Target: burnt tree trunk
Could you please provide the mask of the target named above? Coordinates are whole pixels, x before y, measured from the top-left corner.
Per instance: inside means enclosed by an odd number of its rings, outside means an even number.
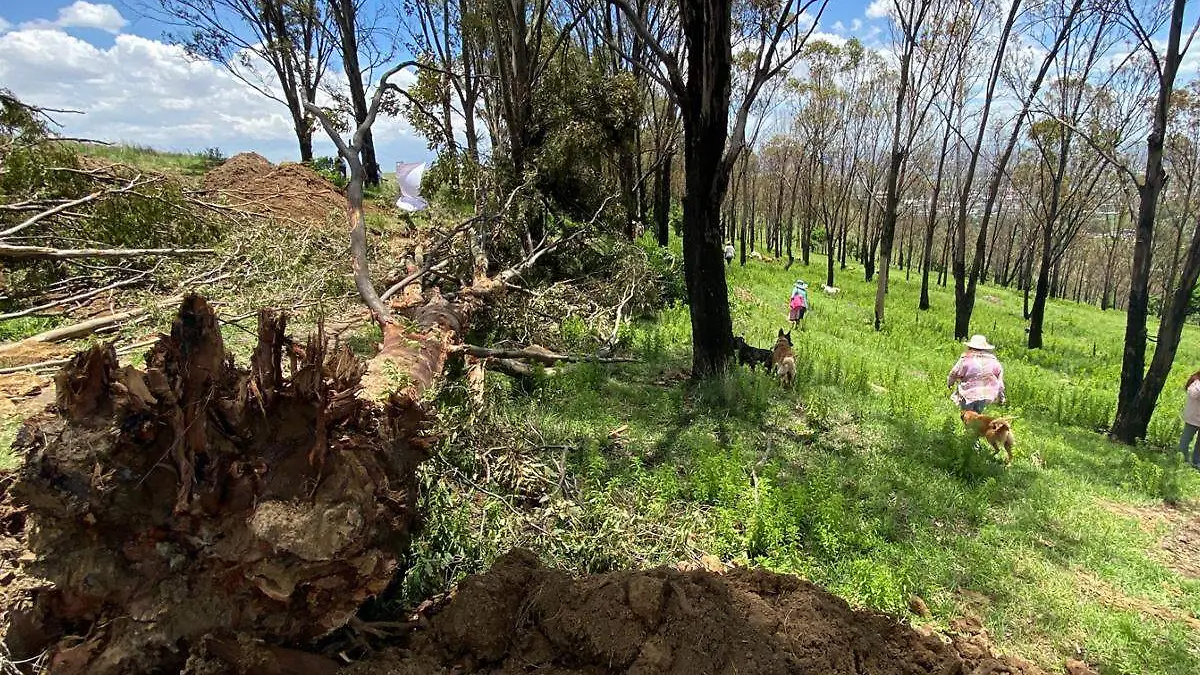
[[[731,168],[723,160],[728,135],[731,86],[731,4],[726,0],[690,0],[681,4],[681,21],[688,50],[686,91],[687,105],[681,105],[683,119],[686,187],[683,204],[683,241],[685,273],[691,318],[694,378],[725,371],[733,350],[732,325],[721,245],[719,210],[728,185]]]
[[[656,189],[654,211],[658,245],[665,247],[669,242],[670,195],[672,164],[672,155],[669,153],[664,156],[661,166],[657,172]]]
[[[1127,306],[1127,316],[1121,374],[1116,413],[1111,435],[1116,440],[1131,445],[1144,435],[1161,383],[1152,398],[1143,389],[1147,337],[1146,324],[1149,313],[1149,284],[1152,267],[1153,236],[1158,203],[1166,178],[1163,162],[1163,150],[1167,129],[1170,99],[1181,59],[1180,47],[1185,0],[1175,0],[1170,23],[1167,51],[1165,55],[1158,94],[1153,112],[1153,127],[1147,141],[1147,153],[1143,181],[1138,187],[1139,203]],[[1167,336],[1160,335],[1160,346]],[[1164,322],[1169,313],[1163,311]]]

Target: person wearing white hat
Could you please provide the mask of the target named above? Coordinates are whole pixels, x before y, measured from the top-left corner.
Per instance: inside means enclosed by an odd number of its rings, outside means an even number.
[[[955,389],[951,397],[961,410],[970,410],[977,413],[982,413],[986,405],[997,401],[1002,404],[1006,403],[1003,368],[994,353],[995,348],[982,334],[975,334],[965,344],[967,349],[960,357],[950,372],[946,385]]]

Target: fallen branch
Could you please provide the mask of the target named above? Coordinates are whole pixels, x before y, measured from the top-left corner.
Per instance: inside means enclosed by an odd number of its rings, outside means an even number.
[[[89,258],[116,258],[146,256],[168,256],[175,257],[197,255],[207,255],[216,253],[216,249],[184,249],[166,248],[144,249],[58,249],[47,247],[0,244],[0,258],[23,260]]]
[[[8,367],[0,368],[0,375],[29,371],[42,371],[56,369],[66,365],[72,361],[74,357],[70,357]],[[135,343],[116,349],[115,353],[119,356],[128,354],[139,349],[149,347],[157,343],[161,337]]]
[[[384,291],[380,296],[381,300],[386,301],[401,291],[411,283],[432,271],[438,270],[444,268],[449,262],[448,258],[435,262],[428,263],[421,268],[405,277]]]
[[[538,369],[527,363],[513,359],[495,358],[489,358],[484,363],[483,368],[513,377],[531,377],[537,374],[544,376],[555,376],[558,372],[557,368],[544,368]]]
[[[464,352],[474,357],[481,358],[512,359],[520,359],[534,361],[547,365],[553,365],[560,362],[569,363],[587,362],[604,363],[624,363],[637,362],[637,359],[624,357],[604,357],[580,355],[561,354],[540,348],[514,349],[502,349],[490,348],[467,344],[463,344],[451,348],[452,352]]]
[[[0,320],[12,319],[26,316],[57,307],[63,307],[72,303],[88,299],[107,291],[133,284],[145,278],[152,270],[142,272],[137,276],[112,283],[103,287],[82,293],[63,299],[54,301],[12,312],[0,314]]]
[[[139,186],[154,182],[158,179],[143,179],[141,174],[138,174],[123,187],[99,190],[77,199],[63,203],[38,213],[18,224],[6,230],[0,232],[0,237],[10,236],[30,227],[44,219],[72,208],[95,200],[103,196],[125,193]]]
[[[57,328],[34,335],[19,341],[0,346],[0,355],[31,344],[57,342],[84,337],[105,328],[145,315],[153,309],[181,302],[182,296],[173,296],[158,301],[149,306],[106,315],[71,325]]]

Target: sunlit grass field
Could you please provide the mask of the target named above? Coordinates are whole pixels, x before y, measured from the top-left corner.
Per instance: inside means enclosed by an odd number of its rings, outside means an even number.
[[[1164,527],[1138,523],[1136,509],[1164,509],[1164,499],[1187,502],[1200,494],[1200,476],[1154,445],[1175,445],[1183,377],[1200,364],[1200,335],[1190,326],[1145,448],[1112,445],[1100,432],[1114,411],[1124,314],[1055,300],[1048,309],[1046,349],[1026,351],[1020,294],[981,286],[973,327],[999,346],[1018,443],[1016,462],[1006,469],[964,434],[945,385],[946,374],[963,348],[952,337],[952,291],[935,287],[932,311],[916,311],[920,280],[894,271],[884,332],[872,331],[873,285],[863,282],[861,267],[839,272],[837,296],[823,295],[824,258],[816,257],[810,268],[755,262],[729,268],[735,332],[766,348],[785,321],[789,288],[798,277],[810,281],[812,308],[805,330],[792,333],[800,368],[795,390],[783,390],[768,376],[739,369],[726,378],[694,386],[681,377],[690,364],[687,308],[675,307],[623,330],[624,342],[643,362],[630,366],[582,365],[527,383],[491,374],[486,407],[461,405],[466,393],[452,385],[442,394],[446,446],[425,466],[427,529],[416,543],[405,587],[410,599],[438,591],[516,544],[532,548],[553,564],[580,571],[667,564],[708,552],[728,561],[803,575],[856,603],[906,616],[909,596],[922,596],[940,627],[965,614],[978,615],[999,647],[1059,671],[1065,657],[1083,658],[1107,673],[1200,673],[1200,580],[1186,579],[1164,565],[1157,546]]]

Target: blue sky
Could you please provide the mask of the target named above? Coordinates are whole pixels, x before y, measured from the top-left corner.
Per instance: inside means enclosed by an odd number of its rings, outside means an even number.
[[[154,6],[155,0],[115,0],[111,2],[79,0],[0,0],[0,87],[7,87],[29,102],[40,106],[81,110],[84,115],[59,115],[63,135],[146,145],[167,150],[200,150],[216,146],[228,155],[253,149],[274,161],[295,160],[298,154],[287,110],[280,104],[266,99],[216,65],[188,60],[181,49],[163,41],[170,27],[144,15],[138,8],[143,1]],[[882,38],[882,21],[871,19],[867,0],[831,0],[819,30],[840,37],[858,36],[868,42]],[[382,165],[430,158],[425,142],[400,119],[382,119],[375,126],[375,137]],[[319,132],[314,136],[317,154],[333,154],[333,147]]]

